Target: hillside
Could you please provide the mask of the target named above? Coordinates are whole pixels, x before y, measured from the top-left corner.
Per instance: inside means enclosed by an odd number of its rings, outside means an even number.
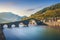
[[[28,19],[32,18],[40,20],[42,19],[49,18],[55,18],[60,17],[60,3],[59,3],[52,5],[48,7],[44,8],[41,10],[40,10],[34,14],[33,14],[29,17],[28,18],[24,18],[25,20]]]
[[[48,7],[44,8],[43,9],[39,11],[34,14],[33,14],[28,18],[34,18],[40,20],[40,19],[51,18],[55,18],[60,17],[60,3],[54,5],[52,5]]]
[[[41,10],[35,13],[43,13],[47,11],[47,10],[51,10],[60,9],[60,3],[57,3],[57,4],[49,6],[49,7],[44,8]]]

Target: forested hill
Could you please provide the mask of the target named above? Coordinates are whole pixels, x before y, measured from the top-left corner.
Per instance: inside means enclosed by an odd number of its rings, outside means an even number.
[[[56,4],[55,4],[48,7],[44,8],[41,10],[40,10],[34,14],[33,14],[29,17],[28,18],[24,18],[24,19],[28,19],[33,18],[40,20],[41,19],[49,18],[56,17],[60,17],[60,3]]]

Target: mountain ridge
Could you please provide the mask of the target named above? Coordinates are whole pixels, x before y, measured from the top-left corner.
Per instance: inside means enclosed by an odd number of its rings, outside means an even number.
[[[20,21],[22,17],[14,14],[11,12],[0,12],[0,23],[5,23],[9,22]]]

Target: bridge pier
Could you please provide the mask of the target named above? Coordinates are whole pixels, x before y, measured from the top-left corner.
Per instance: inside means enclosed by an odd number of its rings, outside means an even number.
[[[0,29],[3,29],[3,24],[0,24]]]
[[[10,24],[9,26],[8,24],[8,28],[11,28]]]

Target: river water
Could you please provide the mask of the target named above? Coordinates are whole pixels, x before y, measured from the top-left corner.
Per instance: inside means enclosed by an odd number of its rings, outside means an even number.
[[[17,28],[5,28],[4,27],[3,32],[5,36],[6,40],[45,40],[46,38],[46,33],[47,35],[46,30],[48,29],[43,26],[34,26],[36,27],[32,26],[34,27],[25,27],[19,28],[21,27]],[[52,39],[50,36],[49,38],[52,40],[53,36]],[[47,34],[49,35],[51,34]],[[48,36],[47,37],[48,40]],[[51,31],[52,31],[52,30],[51,29]]]

